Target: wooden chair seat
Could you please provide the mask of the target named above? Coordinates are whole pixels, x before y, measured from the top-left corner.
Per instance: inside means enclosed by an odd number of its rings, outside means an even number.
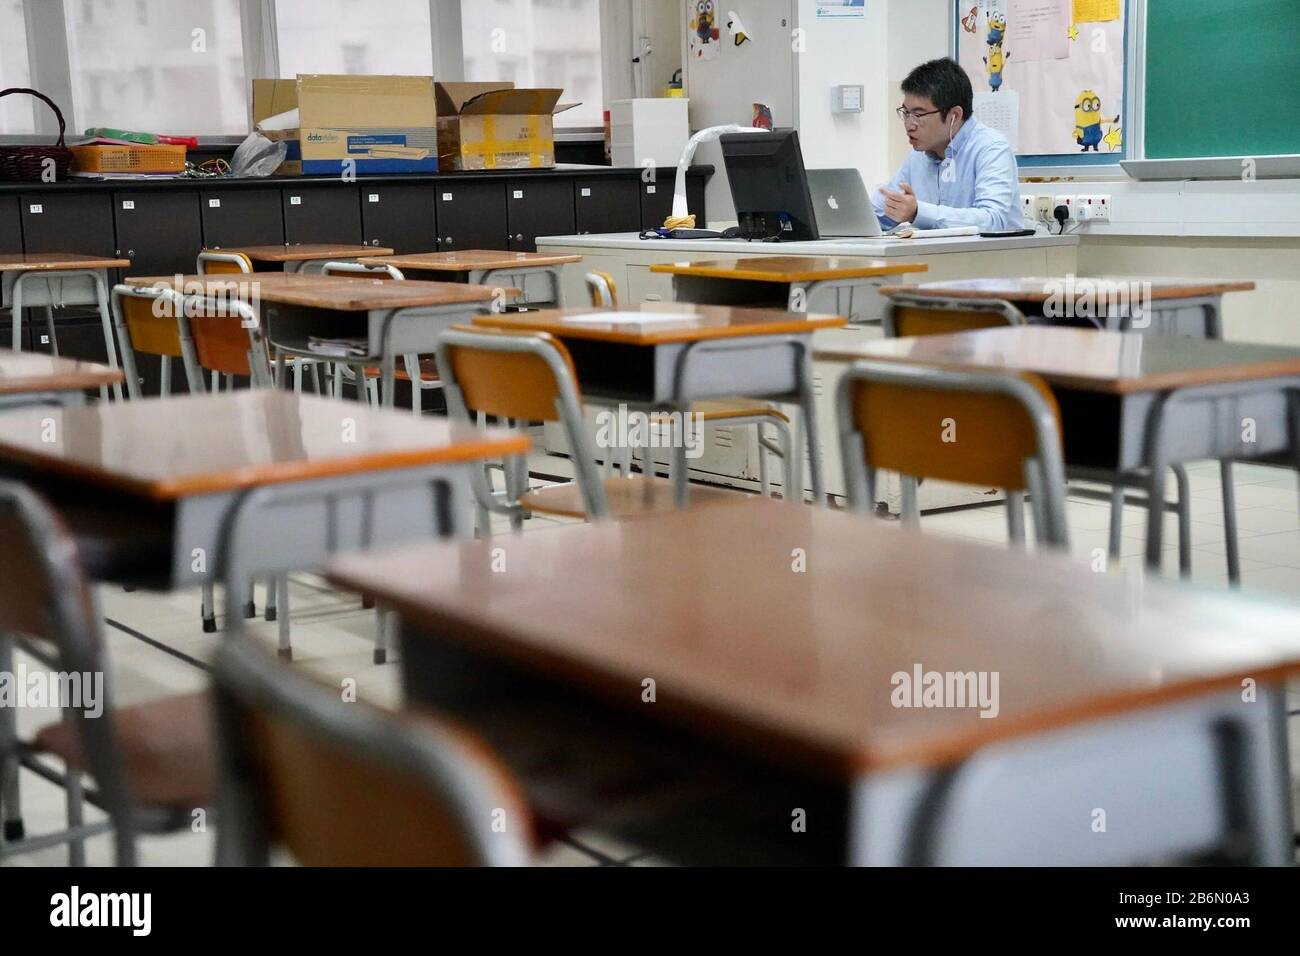
[[[208,692],[194,694],[173,696],[146,704],[114,710],[100,718],[112,720],[134,799],[146,807],[181,808],[188,810],[211,805],[216,795],[216,757]],[[80,737],[69,723],[62,721],[42,728],[35,736],[34,749],[59,757],[76,770],[89,771],[89,765],[82,750]]]
[[[676,510],[672,481],[663,478],[625,477],[613,477],[603,481],[609,507],[610,516],[617,519],[642,515],[668,513]],[[577,482],[527,492],[520,497],[520,504],[531,512],[567,517],[586,518],[586,512]],[[690,506],[737,501],[737,492],[697,486],[690,490]]]
[[[420,374],[423,381],[427,382],[440,379],[435,359],[429,357],[419,359]],[[410,381],[410,377],[404,368],[404,364],[399,362],[395,368],[395,381]],[[369,366],[365,368],[365,373],[368,378],[379,378],[382,374],[382,370],[377,366]]]

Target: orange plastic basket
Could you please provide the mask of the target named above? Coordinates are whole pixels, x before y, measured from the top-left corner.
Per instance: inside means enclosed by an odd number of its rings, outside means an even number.
[[[174,145],[85,145],[70,147],[74,157],[73,170],[81,172],[114,173],[182,173],[185,168],[186,147]]]

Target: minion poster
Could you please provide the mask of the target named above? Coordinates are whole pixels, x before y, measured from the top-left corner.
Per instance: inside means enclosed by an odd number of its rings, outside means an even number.
[[[1060,157],[1122,155],[1123,143],[1127,0],[958,0],[956,5],[958,60],[969,76],[976,94],[976,115],[1000,102],[1000,95],[1015,92],[1019,155]],[[1005,123],[1007,110],[994,110]]]
[[[717,7],[721,0],[691,0],[688,4],[688,35],[690,56],[694,60],[710,60],[717,57],[721,46],[720,12]]]

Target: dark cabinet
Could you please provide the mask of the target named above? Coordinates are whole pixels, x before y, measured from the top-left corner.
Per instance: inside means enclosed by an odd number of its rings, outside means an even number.
[[[330,243],[359,244],[362,240],[362,232],[358,188],[354,185],[335,185],[304,188],[284,188],[283,195],[285,241],[291,244]]]
[[[524,252],[536,251],[536,237],[548,235],[572,235],[575,231],[574,185],[571,179],[538,179],[534,180],[513,180],[506,182],[509,250]]]
[[[30,252],[67,252],[113,258],[116,248],[111,193],[32,193],[19,196],[25,251]]]
[[[19,201],[18,196],[0,196],[0,254],[12,254],[21,253],[23,249]]]
[[[577,179],[575,183],[576,231],[581,234],[624,233],[641,231],[639,189],[640,179],[633,177],[623,179],[606,176],[587,179]]]
[[[280,189],[214,189],[201,191],[200,208],[204,245],[208,248],[227,248],[240,246],[279,245],[285,243],[284,222]]]
[[[511,247],[507,240],[508,234],[505,185],[501,182],[445,182],[436,183],[436,215],[438,231],[438,247],[442,252],[472,249],[504,250]]]
[[[171,191],[162,192],[132,191],[115,194],[113,202],[118,256],[131,260],[131,274],[140,275],[188,274],[195,271],[196,256],[202,247],[203,240],[198,191]]]
[[[363,240],[366,244],[393,248],[397,254],[433,252],[437,250],[436,205],[437,185],[401,186],[367,186],[362,184],[360,188]]]
[[[655,183],[639,182],[641,218],[641,230],[661,227],[671,214],[675,184],[675,172],[666,175],[661,175]],[[697,228],[707,228],[705,204],[705,180],[698,176],[688,176],[686,189],[689,209],[696,217]]]

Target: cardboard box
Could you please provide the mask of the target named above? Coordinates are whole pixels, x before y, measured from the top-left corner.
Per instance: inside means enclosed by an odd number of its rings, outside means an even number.
[[[561,89],[515,89],[511,83],[454,83],[436,83],[436,92],[439,158],[443,169],[460,170],[547,168],[555,166],[553,115],[578,104],[559,104]]]
[[[289,141],[289,153],[279,174],[334,175],[342,173],[350,159],[358,175],[438,171],[437,111],[432,77],[392,76],[299,75],[296,80],[253,80],[253,111],[255,123],[296,107],[300,115],[300,129],[264,132],[271,139]]]

